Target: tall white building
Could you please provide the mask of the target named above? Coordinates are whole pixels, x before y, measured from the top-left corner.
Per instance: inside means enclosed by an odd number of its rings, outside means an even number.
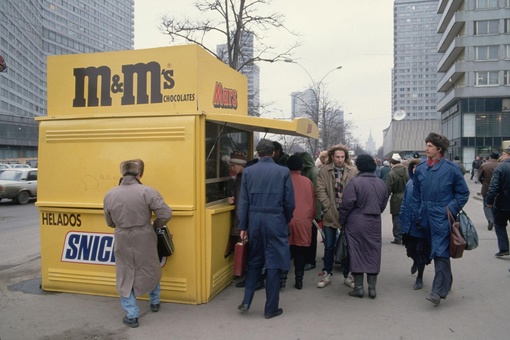
[[[437,27],[440,17],[437,13],[438,0],[394,0],[394,63],[392,73],[392,119],[390,125],[384,132],[383,155],[387,157],[396,152],[404,156],[414,151],[423,149],[425,137],[431,132],[440,132],[441,117],[436,107],[438,98],[437,89],[438,76],[437,71],[437,64],[440,58],[437,52],[437,44],[440,38],[437,33]]]
[[[95,0],[0,0],[0,53],[5,59],[8,69],[0,75],[0,160],[37,157],[38,126],[32,117],[46,115],[46,57],[52,55],[133,49],[134,40],[134,0],[113,1]]]
[[[315,91],[311,88],[304,91],[291,93],[291,119],[302,117],[306,117],[310,118],[314,113],[318,112],[318,104]]]

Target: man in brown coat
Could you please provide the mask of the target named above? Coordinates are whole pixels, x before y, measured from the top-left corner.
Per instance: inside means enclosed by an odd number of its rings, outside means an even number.
[[[172,215],[172,210],[164,201],[161,195],[154,189],[144,185],[140,182],[144,169],[144,164],[142,159],[123,161],[120,166],[122,177],[120,181],[120,185],[108,191],[104,199],[104,213],[107,225],[115,229],[114,236],[115,240],[114,249],[116,268],[116,287],[121,299],[121,304],[126,313],[123,323],[129,327],[138,327],[139,311],[135,297],[149,293],[151,310],[156,313],[160,307],[160,289],[161,269],[157,249],[157,237],[153,227],[162,227],[169,221]],[[152,212],[157,217],[151,224]]]
[[[483,198],[483,207],[485,216],[488,222],[488,230],[492,230],[494,226],[494,220],[492,208],[487,207],[487,201],[486,199],[488,191],[489,186],[495,169],[500,163],[498,162],[499,154],[494,152],[491,152],[489,160],[481,165],[478,171],[478,180],[482,185],[481,193]]]
[[[347,147],[340,145],[332,146],[328,151],[328,159],[327,164],[320,168],[317,178],[317,186],[316,193],[318,201],[322,204],[323,210],[323,230],[325,235],[324,246],[324,266],[321,280],[317,284],[317,288],[323,288],[332,283],[331,280],[334,258],[334,251],[337,231],[340,227],[338,210],[342,201],[342,194],[349,181],[357,175],[358,171],[354,166],[350,165],[349,155]]]

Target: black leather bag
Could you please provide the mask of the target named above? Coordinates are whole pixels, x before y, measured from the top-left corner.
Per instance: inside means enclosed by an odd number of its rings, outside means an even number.
[[[168,231],[167,227],[165,226],[164,226],[160,228],[155,228],[155,231],[157,235],[157,245],[158,253],[159,257],[167,257],[172,255],[174,251],[174,245],[172,239],[172,237]]]
[[[348,257],[348,252],[347,241],[345,233],[345,231],[341,231],[339,236],[337,240],[336,241],[335,249],[336,261],[342,262],[340,261],[342,261]]]

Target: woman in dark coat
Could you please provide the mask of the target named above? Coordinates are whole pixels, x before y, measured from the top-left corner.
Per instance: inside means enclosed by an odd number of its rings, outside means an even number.
[[[405,191],[400,211],[399,218],[401,225],[401,229],[403,244],[405,245],[407,256],[413,260],[413,264],[411,268],[411,274],[418,272],[416,280],[413,289],[418,290],[423,288],[423,276],[425,265],[430,264],[430,246],[426,240],[424,229],[422,228],[414,222],[412,217],[413,213],[412,205],[413,189],[413,180],[415,167],[422,161],[418,159],[412,159],[408,166],[409,180],[406,185]]]
[[[388,197],[386,185],[381,179],[377,178],[374,172],[376,168],[375,160],[369,155],[364,154],[357,156],[356,165],[360,173],[351,180],[344,190],[340,212],[339,223],[345,228],[350,259],[350,268],[354,279],[355,287],[348,295],[360,298],[364,296],[363,275],[366,272],[370,298],[376,298],[376,290],[377,276],[380,271],[381,261],[381,214],[387,205]]]

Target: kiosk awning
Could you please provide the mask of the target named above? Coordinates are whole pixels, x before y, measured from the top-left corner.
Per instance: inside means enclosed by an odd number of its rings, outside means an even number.
[[[319,136],[319,129],[313,121],[307,118],[296,118],[292,121],[288,121],[277,119],[272,119],[249,116],[245,116],[225,114],[206,113],[206,120],[222,124],[243,130],[265,132],[267,133],[300,136],[317,139]]]

